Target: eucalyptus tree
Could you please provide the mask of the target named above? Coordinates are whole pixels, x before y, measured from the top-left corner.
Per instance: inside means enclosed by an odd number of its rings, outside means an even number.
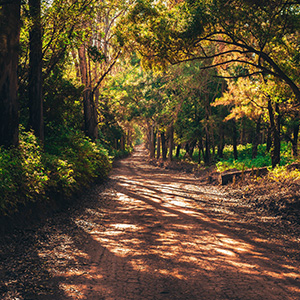
[[[128,1],[123,0],[116,3],[113,1],[98,1],[94,6],[89,19],[83,20],[82,25],[81,24],[83,37],[79,38],[77,44],[77,54],[73,52],[73,56],[77,63],[81,81],[84,87],[83,104],[84,102],[85,130],[88,136],[93,139],[97,139],[98,135],[98,111],[100,90],[103,85],[106,78],[112,71],[117,62],[122,52],[122,46],[116,43],[114,29],[118,20],[125,12],[128,6]]]
[[[29,30],[29,47],[30,51],[29,56],[29,79],[28,77],[29,85],[28,89],[29,93],[28,97],[29,99],[29,122],[28,124],[29,128],[33,129],[36,136],[42,141],[44,140],[44,121],[43,100],[43,96],[42,65],[43,61],[42,56],[43,55],[42,50],[42,31],[41,8],[41,0],[29,0],[30,27]]]
[[[19,37],[20,33],[20,13],[21,1],[17,0],[12,0],[10,1],[0,1],[0,146],[4,146],[6,147],[18,145],[19,138],[18,133],[19,122],[18,105],[17,97],[18,83],[17,71],[18,61]]]

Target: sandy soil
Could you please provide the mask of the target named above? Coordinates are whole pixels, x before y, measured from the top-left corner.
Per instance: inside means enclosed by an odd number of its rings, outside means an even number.
[[[219,186],[207,184],[205,179],[173,170],[159,168],[147,163],[145,148],[139,147],[131,157],[118,161],[110,176],[110,180],[103,185],[97,186],[84,196],[77,206],[48,220],[42,227],[18,231],[1,239],[0,252],[0,299],[35,299],[142,300],[146,299],[191,300],[200,299],[265,300],[300,299],[299,236],[294,232],[289,232],[286,225],[282,226],[275,216],[260,213],[238,197],[230,196]]]

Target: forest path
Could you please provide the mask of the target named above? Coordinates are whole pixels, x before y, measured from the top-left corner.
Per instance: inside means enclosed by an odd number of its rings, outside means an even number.
[[[142,147],[138,147],[131,157],[118,161],[110,176],[110,180],[105,185],[96,187],[89,196],[83,209],[65,215],[58,224],[46,224],[36,242],[38,246],[34,251],[40,263],[34,262],[36,266],[43,265],[43,269],[50,274],[53,279],[47,289],[32,288],[31,292],[18,293],[18,298],[8,297],[5,299],[52,299],[56,299],[135,300],[174,299],[191,300],[229,299],[234,300],[300,299],[300,281],[299,260],[288,257],[299,250],[297,241],[291,239],[289,243],[265,234],[269,231],[267,218],[262,218],[259,223],[252,221],[253,211],[238,203],[237,199],[226,198],[218,186],[208,186],[192,175],[154,167],[147,163],[146,150]]]

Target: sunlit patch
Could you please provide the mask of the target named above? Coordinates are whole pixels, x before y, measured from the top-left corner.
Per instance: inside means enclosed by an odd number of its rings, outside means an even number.
[[[288,272],[290,273],[283,273],[283,275],[294,279],[300,279],[300,274],[298,273],[292,272]]]
[[[116,229],[127,230],[137,230],[142,229],[142,227],[134,225],[135,224],[128,224],[121,223],[117,224],[112,224],[109,226],[116,228]]]
[[[169,200],[168,203],[173,205],[181,207],[185,207],[187,206],[187,202],[179,200]]]
[[[282,265],[282,267],[283,267],[290,270],[294,270],[297,269],[293,266],[289,265]]]
[[[77,285],[69,284],[65,283],[61,283],[59,286],[61,290],[63,290],[65,294],[69,297],[72,297],[73,300],[75,296],[76,298],[74,299],[85,299],[85,297],[83,293],[79,290]]]
[[[215,251],[224,255],[229,256],[235,256],[237,255],[233,252],[229,250],[217,248],[216,247]]]
[[[127,254],[131,252],[131,249],[130,248],[118,247],[113,247],[115,248],[111,248],[110,251],[114,253],[118,256],[119,256],[123,257],[129,255]]]
[[[123,200],[127,200],[132,199],[130,197],[123,193],[117,192],[116,195],[118,198],[118,199],[122,201]]]
[[[202,217],[202,214],[199,213],[192,210],[188,210],[184,209],[186,210],[180,210],[181,213],[184,213],[195,217],[200,218]]]
[[[239,244],[239,241],[231,239],[226,237],[227,238],[223,238],[220,240],[226,244],[230,244],[235,245]]]
[[[255,274],[259,274],[259,270],[258,272],[259,266],[255,264],[253,264],[245,263],[241,261],[229,260],[231,261],[226,261],[230,264],[234,266],[239,269],[240,272],[242,273]]]
[[[292,286],[287,286],[287,290],[288,289],[296,295],[296,293],[299,293],[300,295],[300,287]]]
[[[166,211],[167,210],[159,210],[162,215],[166,217],[178,217],[178,215],[174,213]]]
[[[263,273],[271,277],[273,277],[279,279],[283,279],[285,278],[283,274],[278,272],[267,270],[263,270]]]

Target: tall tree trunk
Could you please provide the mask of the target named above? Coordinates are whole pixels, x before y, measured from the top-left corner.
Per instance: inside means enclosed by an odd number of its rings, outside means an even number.
[[[269,126],[267,129],[267,136],[266,147],[266,151],[269,153],[271,149],[272,145],[272,136],[271,129]]]
[[[204,150],[202,136],[199,141],[199,150],[200,148],[202,155],[204,163],[205,161],[205,151]]]
[[[233,120],[233,137],[232,135],[233,143],[233,147],[234,159],[237,160],[238,158],[237,143],[238,135],[237,128],[235,120]]]
[[[86,53],[85,46],[82,44],[78,50],[80,65],[80,69],[82,82],[85,88],[83,95],[84,116],[85,124],[85,131],[87,136],[94,140],[98,138],[98,117],[97,110],[94,99],[94,95],[91,89],[91,83],[89,79],[89,75],[88,64],[86,57]]]
[[[150,149],[150,158],[154,158],[155,156],[155,137],[154,130],[154,126],[153,124],[150,128],[150,143],[149,147],[150,145],[149,151]]]
[[[193,158],[194,149],[196,145],[197,141],[195,140],[194,140],[190,143],[189,147],[188,154],[191,159]]]
[[[161,140],[160,142],[161,138],[161,137],[159,133],[157,135],[157,159],[159,159],[161,154]]]
[[[176,154],[176,158],[179,158],[181,148],[181,144],[179,144],[177,145]]]
[[[20,10],[21,0],[13,0],[2,5],[0,9],[0,87],[0,146],[3,145],[4,147],[17,146],[19,141],[19,119],[17,95],[18,85],[17,71],[18,63],[19,36],[20,34]]]
[[[207,165],[209,165],[211,160],[210,147],[210,136],[208,131],[206,129],[205,136],[205,158],[204,158],[206,166]]]
[[[171,162],[173,160],[173,156],[174,140],[174,127],[172,124],[169,129],[169,154],[168,158]]]
[[[217,154],[219,158],[223,158],[224,141],[224,130],[223,126],[224,125],[220,126],[219,131],[219,137],[218,150]]]
[[[166,160],[167,156],[167,151],[166,142],[165,133],[163,132],[161,132],[161,138],[162,152],[162,156],[163,160]]]
[[[40,140],[44,141],[44,125],[43,114],[42,77],[42,41],[41,18],[41,0],[29,0],[29,8],[32,24],[29,35],[30,54],[29,57],[29,124],[29,128],[33,129],[35,134]]]
[[[208,166],[210,164],[211,160],[211,156],[210,149],[211,145],[210,128],[210,120],[209,120],[211,113],[211,109],[209,101],[209,96],[208,93],[205,97],[205,111],[206,117],[205,136],[205,162]]]
[[[275,102],[275,113],[272,104],[270,98],[268,101],[268,109],[270,121],[270,125],[272,137],[272,142],[273,146],[271,151],[271,155],[272,165],[273,168],[280,163],[280,117],[279,104]]]
[[[257,156],[258,146],[260,139],[260,132],[261,118],[260,116],[256,123],[255,133],[252,140],[252,158],[256,158]]]
[[[292,148],[292,154],[295,159],[298,155],[298,143],[299,129],[300,125],[298,124],[297,124],[293,126],[293,131]]]
[[[73,47],[71,50],[72,57],[75,64],[76,76],[78,78],[80,78],[81,74],[80,72],[80,68],[77,57],[76,53]]]
[[[125,151],[125,138],[124,134],[122,134],[120,142],[121,146],[121,150],[124,151]]]
[[[200,138],[198,142],[198,147],[199,151],[198,156],[198,164],[202,163],[201,162],[201,152],[203,151],[202,138]]]

